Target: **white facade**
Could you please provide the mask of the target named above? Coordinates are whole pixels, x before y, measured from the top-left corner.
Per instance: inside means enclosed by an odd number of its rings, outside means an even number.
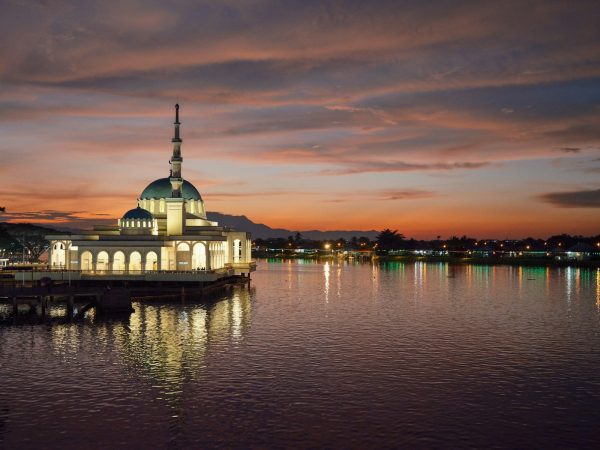
[[[255,267],[251,259],[251,247],[250,234],[221,227],[215,222],[207,221],[203,199],[195,187],[181,177],[182,158],[180,149],[182,141],[179,136],[179,124],[178,105],[176,105],[175,136],[172,140],[174,146],[171,161],[171,172],[169,177],[154,181],[141,194],[136,208],[126,212],[114,227],[98,226],[92,230],[66,236],[47,236],[51,243],[48,260],[51,269],[62,269],[100,274],[140,274],[157,271],[188,272],[197,271],[205,273],[223,269],[233,269],[236,275],[248,275]]]

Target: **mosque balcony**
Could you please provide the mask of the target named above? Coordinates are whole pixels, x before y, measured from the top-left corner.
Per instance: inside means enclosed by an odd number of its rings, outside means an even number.
[[[242,275],[246,275],[251,272],[256,271],[256,261],[250,261],[248,262],[238,262],[230,263],[226,264],[226,267],[233,270],[235,275],[239,276]]]

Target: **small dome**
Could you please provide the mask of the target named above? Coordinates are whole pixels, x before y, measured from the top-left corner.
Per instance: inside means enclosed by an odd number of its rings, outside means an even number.
[[[123,219],[129,219],[152,220],[153,216],[150,212],[145,209],[138,207],[137,208],[129,210],[124,214]]]
[[[172,194],[172,187],[169,178],[161,178],[151,183],[145,188],[140,197],[140,199],[153,199],[170,198]],[[199,192],[192,184],[185,180],[184,179],[182,187],[182,197],[186,199],[197,200],[202,200]]]

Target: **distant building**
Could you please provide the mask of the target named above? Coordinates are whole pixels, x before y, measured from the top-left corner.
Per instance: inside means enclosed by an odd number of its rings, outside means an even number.
[[[566,250],[566,255],[568,259],[583,260],[590,258],[595,249],[590,245],[586,243],[580,242]]]
[[[114,226],[96,226],[93,230],[67,235],[46,236],[51,242],[48,259],[51,268],[75,270],[97,274],[122,273],[132,274],[159,271],[185,272],[194,271],[213,272],[227,268],[237,275],[246,275],[255,268],[251,260],[251,242],[249,233],[223,228],[216,222],[207,220],[204,202],[199,192],[193,184],[183,179],[179,114],[179,105],[175,105],[176,110],[174,126],[173,150],[170,162],[171,168],[169,176],[155,180],[144,189],[137,201],[137,207],[124,213]]]

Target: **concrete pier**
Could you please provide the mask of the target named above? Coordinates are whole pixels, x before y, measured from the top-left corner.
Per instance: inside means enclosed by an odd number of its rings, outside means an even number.
[[[231,276],[210,282],[167,282],[163,280],[153,282],[129,280],[113,280],[102,282],[95,280],[80,280],[70,283],[62,282],[51,282],[43,284],[34,282],[24,286],[20,283],[12,284],[0,284],[0,302],[12,303],[13,317],[19,316],[19,304],[28,304],[31,311],[37,311],[39,305],[42,318],[45,317],[51,304],[63,303],[66,307],[66,315],[69,320],[83,317],[86,311],[94,307],[97,313],[104,314],[127,314],[133,312],[132,299],[139,301],[151,301],[155,299],[177,298],[183,301],[194,298],[201,298],[232,289],[234,284],[250,284],[250,277]],[[75,318],[76,303],[82,306],[77,308],[77,313]]]

